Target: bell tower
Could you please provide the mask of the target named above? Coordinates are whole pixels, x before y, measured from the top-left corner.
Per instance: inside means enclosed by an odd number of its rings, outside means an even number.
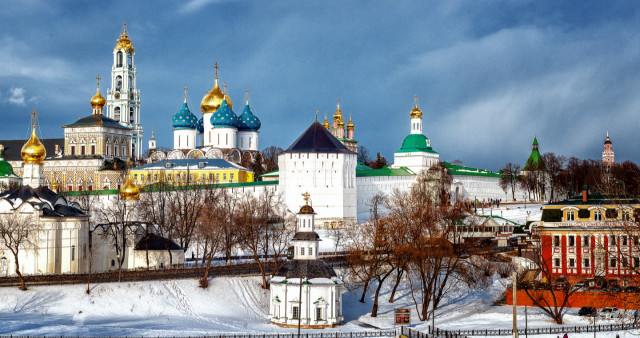
[[[136,85],[135,52],[131,42],[128,37],[126,30],[126,23],[123,23],[123,29],[121,34],[113,51],[113,64],[111,74],[111,86],[107,91],[107,109],[106,116],[133,130],[131,145],[131,152],[132,156],[138,158],[142,157],[142,144],[143,130],[140,117],[140,92]]]

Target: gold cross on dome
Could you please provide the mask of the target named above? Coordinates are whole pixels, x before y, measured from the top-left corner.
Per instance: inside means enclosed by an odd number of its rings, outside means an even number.
[[[310,194],[307,192],[303,193],[302,196],[303,196],[307,206],[308,205],[309,205]]]
[[[214,66],[215,72],[215,76],[217,80],[218,77],[218,69],[219,69],[217,61],[216,61]]]
[[[97,86],[99,89],[100,79],[101,79],[99,73],[96,77],[97,82]]]
[[[126,33],[126,24],[127,26],[126,22],[123,22],[123,33]]]
[[[32,112],[30,113],[31,117],[32,115],[33,123],[34,128],[36,124],[36,118],[38,115],[38,114],[35,109],[35,107],[34,107]]]

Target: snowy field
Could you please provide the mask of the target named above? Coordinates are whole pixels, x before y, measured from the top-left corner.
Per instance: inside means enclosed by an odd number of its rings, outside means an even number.
[[[542,213],[542,204],[529,204],[501,204],[499,208],[494,207],[490,208],[480,208],[477,210],[478,214],[498,216],[505,218],[518,223],[519,224],[526,224],[527,219],[532,220],[539,221]]]
[[[212,278],[209,288],[205,290],[197,287],[197,280],[160,281],[152,282],[100,284],[93,286],[91,295],[85,294],[85,285],[32,287],[26,293],[13,288],[0,288],[0,335],[147,336],[188,336],[214,334],[253,333],[293,333],[296,329],[283,329],[268,323],[268,291],[260,289],[258,277]],[[511,307],[492,305],[504,289],[505,280],[497,279],[483,287],[470,291],[465,289],[452,294],[446,299],[436,315],[436,326],[445,329],[455,330],[460,329],[511,328]],[[411,308],[413,328],[426,331],[428,323],[418,322],[409,291],[406,287],[398,291],[395,304],[388,303],[391,285],[387,286],[381,294],[379,315],[376,319],[369,316],[372,302],[372,291],[364,304],[358,301],[361,290],[351,290],[344,295],[345,324],[339,328],[323,330],[323,333],[338,331],[357,331],[393,328],[393,308]],[[528,320],[529,327],[545,327],[554,325],[545,315],[529,307]],[[587,325],[589,321],[576,315],[577,309],[571,309],[565,317],[566,325]],[[520,326],[524,327],[524,309],[520,308],[519,316]],[[615,333],[598,333],[600,337],[615,337]],[[631,335],[631,332],[616,332],[622,336]],[[601,324],[613,322],[602,319]],[[593,334],[582,334],[586,338]],[[304,330],[310,332],[319,330]]]

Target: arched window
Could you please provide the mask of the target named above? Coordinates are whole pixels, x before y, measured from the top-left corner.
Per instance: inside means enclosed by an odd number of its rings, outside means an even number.
[[[131,69],[133,63],[132,60],[132,53],[127,53],[128,57],[128,65]]]
[[[122,78],[119,74],[116,78],[116,89],[117,91],[121,90],[122,86]]]
[[[132,82],[132,78],[130,75],[128,78],[128,88],[131,89],[133,88]]]
[[[117,54],[116,62],[116,66],[118,67],[122,67],[123,60],[123,56],[121,51],[120,50]]]
[[[134,122],[134,107],[130,107],[129,112],[129,122],[132,123]]]
[[[121,115],[121,111],[120,107],[115,107],[114,110],[114,120],[119,121],[120,121]]]

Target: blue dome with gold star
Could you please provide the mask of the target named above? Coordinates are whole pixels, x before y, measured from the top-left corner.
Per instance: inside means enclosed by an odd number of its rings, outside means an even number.
[[[172,118],[172,125],[174,129],[195,129],[198,125],[198,120],[196,116],[192,113],[190,111],[187,105],[187,102],[184,102],[182,107],[179,112],[175,114]]]
[[[198,133],[204,133],[204,124],[202,116],[198,121],[197,130]]]
[[[258,131],[261,126],[261,122],[251,111],[249,104],[246,104],[243,112],[238,118],[238,131]]]
[[[237,127],[237,122],[238,118],[237,116],[228,105],[226,100],[223,100],[221,105],[212,115],[210,119],[211,124],[215,127]]]

